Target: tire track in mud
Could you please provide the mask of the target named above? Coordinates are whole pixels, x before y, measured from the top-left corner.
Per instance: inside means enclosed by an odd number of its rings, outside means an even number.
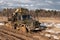
[[[8,39],[9,37],[9,39],[12,38],[14,40],[26,40],[24,39],[19,37],[12,34],[8,34],[7,32],[3,31],[0,30],[1,37],[3,34],[3,38],[5,36],[6,38],[6,35]]]
[[[19,39],[18,39],[12,36],[6,34],[2,32],[0,32],[0,36],[1,38],[0,39],[3,40],[21,40]]]
[[[4,29],[0,29],[0,32],[4,32],[2,33],[15,37],[22,40],[36,40],[28,36],[19,34],[19,35],[15,33],[10,31],[3,28]]]

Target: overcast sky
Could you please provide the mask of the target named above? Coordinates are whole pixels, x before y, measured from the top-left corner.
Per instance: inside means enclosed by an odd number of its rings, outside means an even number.
[[[38,9],[36,8],[41,9],[53,9],[60,10],[60,0],[0,0],[0,8],[11,8],[20,7],[24,7],[30,9]]]

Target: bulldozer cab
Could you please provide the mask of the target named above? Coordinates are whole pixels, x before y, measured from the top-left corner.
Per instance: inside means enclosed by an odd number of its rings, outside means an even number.
[[[29,15],[22,15],[22,20],[30,20],[31,18],[31,16]]]

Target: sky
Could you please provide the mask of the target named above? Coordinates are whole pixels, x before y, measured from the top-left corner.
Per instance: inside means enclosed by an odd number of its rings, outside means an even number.
[[[18,7],[22,7],[30,9],[51,9],[56,10],[60,10],[60,0],[0,0],[0,8],[13,8]]]

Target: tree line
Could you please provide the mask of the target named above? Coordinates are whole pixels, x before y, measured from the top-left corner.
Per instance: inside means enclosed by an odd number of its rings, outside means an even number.
[[[25,8],[21,8],[23,12],[21,13],[25,13],[29,14],[34,17],[60,17],[60,11],[52,10],[47,10],[49,11],[42,9],[30,10],[29,10]],[[4,16],[9,17],[10,16],[15,12],[16,8],[11,9],[13,8],[8,8],[6,9],[2,9],[4,10],[0,11],[0,16]]]

